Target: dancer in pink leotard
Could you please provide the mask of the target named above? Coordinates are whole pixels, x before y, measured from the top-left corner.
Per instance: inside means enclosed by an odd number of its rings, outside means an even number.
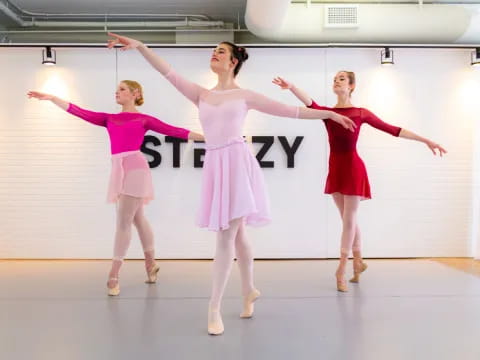
[[[122,106],[122,112],[115,114],[88,111],[52,95],[34,91],[28,93],[28,97],[43,100],[49,100],[64,110],[93,124],[106,127],[110,137],[112,160],[112,168],[107,198],[108,202],[117,203],[117,220],[114,244],[114,255],[107,285],[109,295],[114,296],[119,295],[120,291],[118,278],[119,272],[130,243],[132,223],[136,227],[140,238],[145,256],[145,264],[147,275],[147,283],[156,283],[158,268],[155,261],[153,232],[145,216],[143,206],[153,198],[153,188],[151,174],[148,163],[140,151],[145,132],[151,130],[167,135],[186,139],[203,140],[203,136],[185,129],[171,126],[151,116],[138,112],[135,106],[143,105],[143,95],[141,85],[134,81],[126,80],[119,83],[116,93],[116,102]]]
[[[205,135],[207,153],[204,160],[203,179],[200,208],[197,221],[199,226],[217,232],[216,250],[213,267],[213,283],[208,315],[208,333],[214,335],[223,334],[224,327],[220,312],[221,301],[235,255],[240,269],[244,302],[241,318],[250,318],[253,314],[253,303],[260,295],[253,282],[253,257],[251,248],[245,236],[245,225],[261,225],[270,221],[270,215],[263,175],[257,161],[248,149],[242,137],[242,129],[247,113],[251,109],[277,116],[307,119],[330,119],[353,131],[354,125],[351,120],[332,111],[324,111],[285,105],[253,91],[241,88],[235,83],[235,77],[248,56],[245,49],[228,42],[221,43],[214,49],[209,66],[218,75],[218,84],[212,89],[207,89],[184,78],[175,72],[168,63],[139,41],[114,34],[109,34],[116,38],[109,41],[109,48],[122,43],[124,49],[137,49],[155,69],[161,73],[179,91],[198,107],[200,119]]]

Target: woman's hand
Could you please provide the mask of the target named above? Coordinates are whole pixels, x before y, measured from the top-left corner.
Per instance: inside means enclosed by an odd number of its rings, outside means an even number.
[[[204,135],[191,131],[190,130],[188,137],[189,140],[200,141],[205,141]]]
[[[29,91],[26,95],[30,98],[35,98],[39,100],[53,100],[54,96],[53,95],[35,91]]]
[[[143,45],[143,43],[137,40],[123,36],[113,33],[109,32],[108,35],[114,37],[114,39],[107,40],[109,41],[108,42],[107,47],[111,49],[112,48],[116,45],[119,44],[124,45],[119,49],[123,51],[131,49],[135,49]]]
[[[442,158],[443,154],[446,154],[447,152],[442,146],[430,140],[427,140],[425,143],[430,149],[433,153],[435,155],[437,155],[436,151],[437,149],[439,154]]]
[[[40,92],[36,91],[29,91],[26,95],[30,98],[35,98],[39,100],[47,100],[51,101],[51,102],[66,111],[69,107],[69,102],[63,100],[53,95]]]
[[[272,84],[273,83],[277,85],[282,89],[285,90],[289,90],[301,101],[308,107],[312,105],[312,100],[310,96],[302,90],[298,88],[292,83],[278,76],[272,80]]]
[[[331,116],[329,117],[331,120],[336,122],[343,126],[344,128],[353,132],[354,132],[357,126],[354,121],[347,117],[336,113],[336,112],[331,111]]]
[[[289,90],[293,88],[293,84],[280,77],[277,77],[273,79],[272,82],[273,83],[279,86],[281,89],[286,90],[288,89]]]

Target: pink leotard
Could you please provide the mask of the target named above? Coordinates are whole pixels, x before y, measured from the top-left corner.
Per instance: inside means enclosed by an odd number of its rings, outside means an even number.
[[[172,126],[163,122],[156,118],[142,113],[123,112],[116,114],[112,114],[100,112],[95,112],[83,109],[71,103],[66,111],[89,122],[96,125],[106,127],[110,138],[111,148],[111,153],[114,154],[131,151],[139,150],[143,142],[145,132],[151,130],[169,136],[187,139],[189,134],[189,130]]]

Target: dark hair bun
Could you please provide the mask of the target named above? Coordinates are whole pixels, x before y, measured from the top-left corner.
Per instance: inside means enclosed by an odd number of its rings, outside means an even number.
[[[249,56],[245,48],[243,47],[238,47],[239,56],[241,59],[241,61],[245,61],[247,60]]]

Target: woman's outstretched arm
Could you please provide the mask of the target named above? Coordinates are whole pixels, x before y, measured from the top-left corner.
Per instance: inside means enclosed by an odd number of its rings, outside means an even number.
[[[198,105],[199,98],[201,91],[205,90],[203,87],[186,79],[174,71],[169,63],[140,41],[113,33],[108,34],[115,38],[108,41],[108,47],[111,48],[118,44],[122,45],[121,50],[137,49],[150,64],[154,68],[164,76],[181,93],[195,104]]]
[[[440,145],[428,139],[418,135],[406,129],[397,127],[389,124],[383,121],[374,114],[368,110],[362,108],[362,118],[365,122],[379,130],[389,133],[394,136],[421,142],[427,145],[434,155],[437,155],[436,150],[441,157],[448,152]]]
[[[48,100],[64,110],[67,111],[68,108],[70,103],[53,95],[40,92],[36,91],[29,91],[26,95],[30,98],[35,98],[39,100]]]
[[[255,92],[247,90],[246,101],[249,108],[262,112],[277,116],[304,119],[328,119],[336,122],[343,126],[346,129],[353,131],[356,127],[356,123],[349,118],[341,115],[329,110],[319,110],[302,107],[298,107],[284,104],[280,102],[271,99],[265,96]]]
[[[434,155],[437,155],[436,150],[440,156],[442,156],[448,152],[442,147],[442,146],[437,143],[436,143],[429,139],[420,136],[406,129],[402,128],[399,134],[399,137],[412,140],[421,142],[425,144],[431,150]]]
[[[48,100],[50,101],[62,109],[68,112],[93,124],[100,126],[106,126],[106,122],[109,114],[100,112],[95,112],[83,109],[75,105],[57,97],[53,95],[35,91],[29,91],[26,95],[30,98],[35,98],[41,100]]]
[[[292,83],[280,77],[275,77],[272,82],[277,85],[282,89],[284,90],[288,89],[289,90],[301,101],[307,106],[311,106],[312,102],[312,98],[304,91],[302,89],[298,88]]]

